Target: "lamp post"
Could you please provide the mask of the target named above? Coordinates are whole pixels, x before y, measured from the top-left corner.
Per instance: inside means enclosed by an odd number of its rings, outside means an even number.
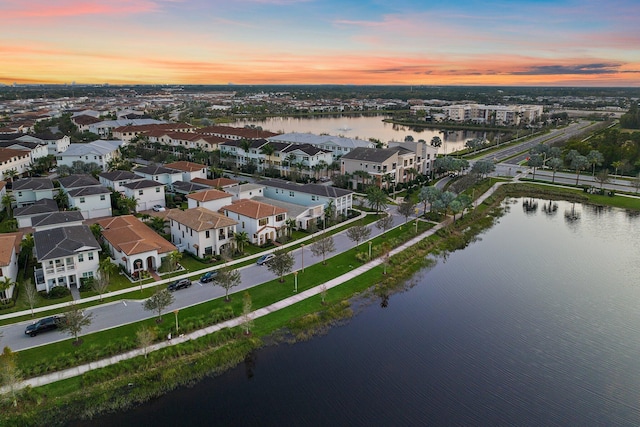
[[[298,271],[294,271],[294,293],[297,293],[298,283]]]
[[[416,218],[415,223],[415,232],[417,235],[418,231],[418,221]]]
[[[370,261],[371,260],[372,252],[372,241],[368,241],[369,247],[368,255]]]
[[[301,265],[302,263],[301,269],[303,273],[304,271],[304,244],[301,244]]]
[[[178,309],[174,309],[173,312],[175,316],[176,328],[176,333],[177,335],[179,330],[178,319],[178,315],[179,311]]]

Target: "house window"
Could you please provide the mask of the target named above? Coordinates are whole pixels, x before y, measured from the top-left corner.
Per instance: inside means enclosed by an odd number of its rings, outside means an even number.
[[[83,262],[84,260],[84,254],[80,253],[79,255],[78,253],[78,260],[79,262]]]
[[[22,193],[20,190],[18,193],[19,198],[20,197],[22,197]]]
[[[143,195],[143,190],[139,190],[138,194],[141,195]]]
[[[91,271],[87,272],[84,272],[82,275],[83,278],[92,278],[93,276],[93,272]]]
[[[285,217],[285,215],[283,214],[278,214],[280,215],[276,215],[276,221],[279,222],[284,221]]]
[[[105,196],[106,195],[100,195],[100,200],[103,201],[106,199]]]
[[[85,198],[83,197],[80,198],[80,203],[85,203]]]
[[[160,191],[160,187],[156,187],[155,191],[156,189],[156,193],[159,193]]]
[[[210,247],[206,247],[204,250],[205,255],[212,255],[213,253],[213,249],[210,245]]]
[[[263,219],[259,219],[259,224],[260,226],[264,226],[268,224],[268,218],[261,218]]]
[[[94,259],[94,255],[93,252],[89,252],[88,255],[88,260],[92,260]]]
[[[210,238],[210,231],[208,230],[205,231],[205,236],[207,239]]]
[[[289,193],[290,197],[294,197],[294,191],[290,191]]]

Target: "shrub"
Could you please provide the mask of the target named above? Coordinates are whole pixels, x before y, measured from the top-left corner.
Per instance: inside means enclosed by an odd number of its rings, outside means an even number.
[[[70,291],[67,287],[63,286],[55,286],[50,290],[48,294],[44,291],[39,292],[42,297],[49,299],[57,299],[66,297],[70,295]]]

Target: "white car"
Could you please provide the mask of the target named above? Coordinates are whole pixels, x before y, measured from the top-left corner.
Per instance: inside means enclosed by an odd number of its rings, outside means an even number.
[[[165,207],[164,207],[160,205],[154,205],[152,209],[156,212],[164,212],[166,210]]]

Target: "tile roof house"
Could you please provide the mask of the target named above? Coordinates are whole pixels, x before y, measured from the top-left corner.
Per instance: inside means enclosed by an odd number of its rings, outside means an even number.
[[[31,162],[30,153],[23,150],[17,150],[9,148],[0,148],[0,179],[4,180],[13,176],[22,176],[30,170]]]
[[[235,180],[223,177],[223,178],[208,179],[194,178],[191,182],[207,186],[208,188],[223,189],[235,186],[240,184],[240,181]]]
[[[8,233],[4,234],[0,234],[0,281],[4,282],[7,278],[11,281],[12,285],[0,292],[0,302],[12,299],[18,272],[18,254],[20,250],[20,245],[22,237],[22,233]]]
[[[220,208],[231,203],[232,203],[232,195],[226,192],[214,189],[208,189],[189,194],[186,197],[188,204],[188,208],[190,209],[198,207],[204,207],[212,211],[219,211]]]
[[[221,210],[226,216],[239,222],[236,230],[246,232],[251,243],[259,245],[263,245],[271,241],[275,241],[280,234],[282,229],[285,225],[287,217],[287,213],[286,209],[248,199],[234,201],[231,205],[223,206]]]
[[[117,217],[103,219],[96,222],[102,227],[102,235],[109,247],[111,258],[131,275],[136,276],[140,270],[158,270],[164,258],[177,249],[174,245],[166,240],[137,218],[132,215],[126,215]]]
[[[174,209],[169,211],[166,218],[170,221],[170,225],[172,241],[179,249],[188,251],[199,257],[204,257],[208,255],[220,255],[221,251],[231,247],[234,233],[238,222],[221,214],[202,207],[184,210]]]
[[[163,165],[166,167],[171,169],[178,170],[182,172],[182,182],[191,182],[194,178],[198,178],[207,179],[207,166],[193,162],[185,161],[179,161],[177,162],[170,163]]]
[[[64,286],[70,289],[72,285],[79,287],[83,278],[95,277],[98,267],[100,246],[88,226],[83,225],[79,226],[65,226],[33,232],[34,240],[34,254],[41,267],[35,271],[35,282],[37,290],[49,292],[54,286]]]

